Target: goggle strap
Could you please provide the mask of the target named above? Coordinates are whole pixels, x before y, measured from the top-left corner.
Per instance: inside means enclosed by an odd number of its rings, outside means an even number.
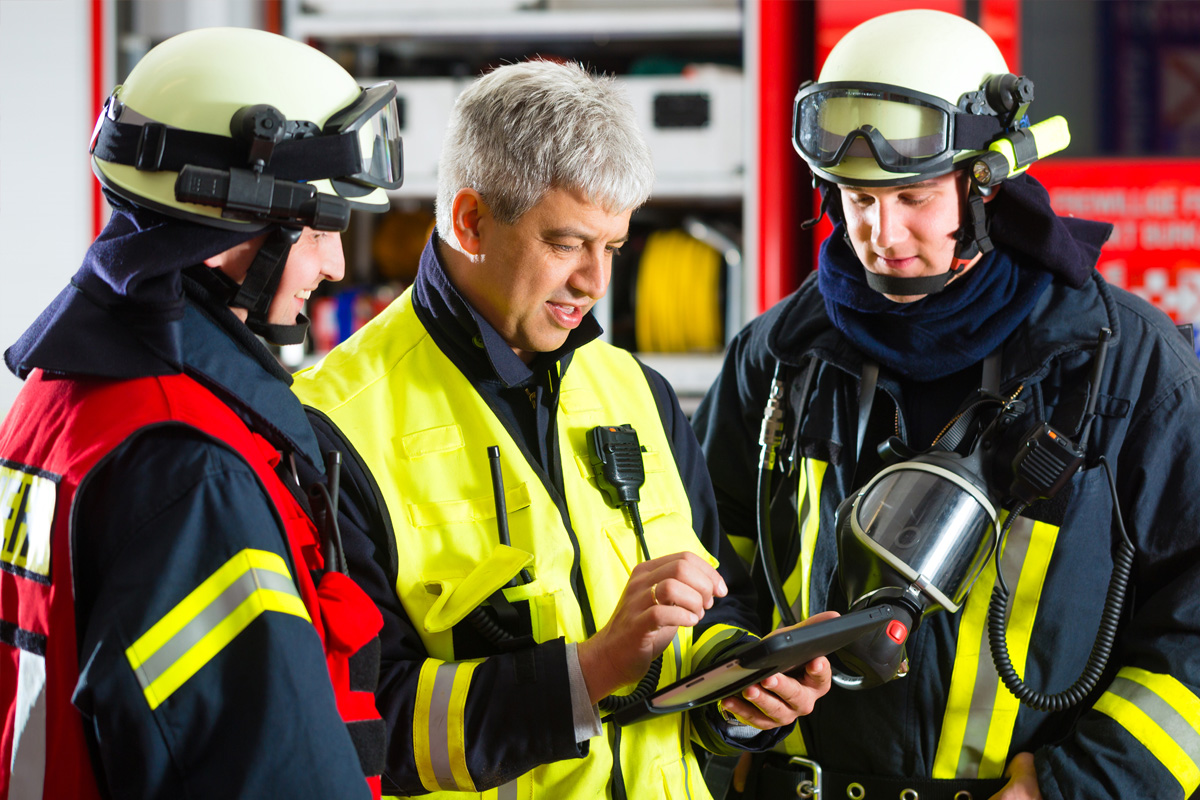
[[[954,124],[954,140],[952,144],[952,150],[985,150],[990,143],[1004,131],[999,118],[994,116],[967,114],[960,113],[955,115]]]
[[[248,166],[249,146],[228,137],[173,128],[157,123],[143,125],[123,123],[105,117],[91,153],[102,161],[133,166],[142,171],[180,171],[186,164],[216,169]],[[357,174],[362,168],[359,142],[355,134],[286,140],[274,148],[269,169],[270,174],[280,179],[309,181],[330,178],[342,178]]]

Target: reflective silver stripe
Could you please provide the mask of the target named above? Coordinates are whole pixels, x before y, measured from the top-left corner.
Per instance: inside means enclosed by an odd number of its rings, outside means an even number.
[[[497,788],[497,800],[517,800],[518,796],[518,780],[513,780]]]
[[[431,764],[438,786],[444,790],[452,791],[458,788],[450,765],[448,719],[452,691],[458,666],[452,662],[438,665],[430,700],[429,727],[428,736]]]
[[[300,597],[298,590],[290,577],[269,570],[250,568],[234,581],[190,621],[139,666],[135,673],[144,691],[167,670],[192,649],[200,640],[221,623],[243,602],[257,591],[263,589]]]
[[[980,636],[980,654],[960,756],[955,777],[966,779],[978,778],[994,710],[1000,680],[992,659],[986,622]],[[1009,585],[1015,586],[1027,556],[1034,524],[1033,520],[1020,516],[1010,529],[1002,560],[1004,574]],[[984,586],[977,583],[971,591],[990,591],[992,587]],[[1010,602],[1006,620],[1011,617],[1014,605]]]
[[[46,759],[46,678],[44,657],[22,650],[19,652],[12,754],[10,766],[11,781],[8,793],[9,800],[43,800]]]
[[[1150,718],[1195,762],[1200,766],[1200,735],[1194,726],[1197,723],[1190,722],[1173,706],[1152,690],[1137,682],[1118,675],[1107,691],[1124,699],[1135,705]]]

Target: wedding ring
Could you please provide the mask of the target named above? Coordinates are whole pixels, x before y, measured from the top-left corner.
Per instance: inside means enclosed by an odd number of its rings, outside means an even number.
[[[650,588],[650,592],[653,604],[655,605],[659,605],[659,601],[657,600],[656,593],[656,588],[657,584],[652,584]]]

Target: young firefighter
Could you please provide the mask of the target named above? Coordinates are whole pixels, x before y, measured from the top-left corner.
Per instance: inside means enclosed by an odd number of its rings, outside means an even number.
[[[740,334],[693,422],[707,456],[724,528],[744,536],[755,530],[760,422],[773,390],[783,436],[762,543],[779,606],[800,618],[825,610],[885,602],[913,612],[886,669],[836,656],[835,687],[799,725],[784,749],[750,770],[748,796],[948,798],[1189,798],[1200,784],[1200,552],[1200,363],[1164,313],[1104,280],[1093,268],[1111,225],[1056,216],[1044,188],[1020,170],[1062,144],[1053,119],[1029,127],[1025,116],[1034,85],[1011,74],[991,38],[967,20],[937,11],[886,13],[851,30],[832,50],[817,83],[802,86],[796,99],[795,145],[822,187],[835,232],[822,244],[817,272]],[[874,688],[850,689],[856,675]]]
[[[365,594],[338,570],[336,539],[321,517],[325,478],[302,488],[294,478],[299,463],[320,474],[324,458],[285,372],[255,334],[279,344],[304,340],[303,302],[323,280],[343,277],[340,236],[352,207],[386,210],[385,188],[398,186],[400,160],[392,83],[363,90],[336,62],[310,47],[267,32],[210,28],[181,34],[151,49],[107,101],[92,142],[93,166],[114,211],[71,282],[4,357],[25,385],[0,430],[0,492],[6,517],[0,563],[0,720],[0,796],[10,798],[378,798],[385,730],[373,703],[380,617]]]

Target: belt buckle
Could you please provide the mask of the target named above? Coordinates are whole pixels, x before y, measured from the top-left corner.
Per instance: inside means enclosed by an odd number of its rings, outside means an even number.
[[[816,762],[810,759],[798,756],[792,756],[788,762],[790,767],[806,770],[811,774],[811,778],[803,778],[798,781],[796,788],[796,796],[808,800],[819,800],[821,795],[822,773],[820,765]]]

